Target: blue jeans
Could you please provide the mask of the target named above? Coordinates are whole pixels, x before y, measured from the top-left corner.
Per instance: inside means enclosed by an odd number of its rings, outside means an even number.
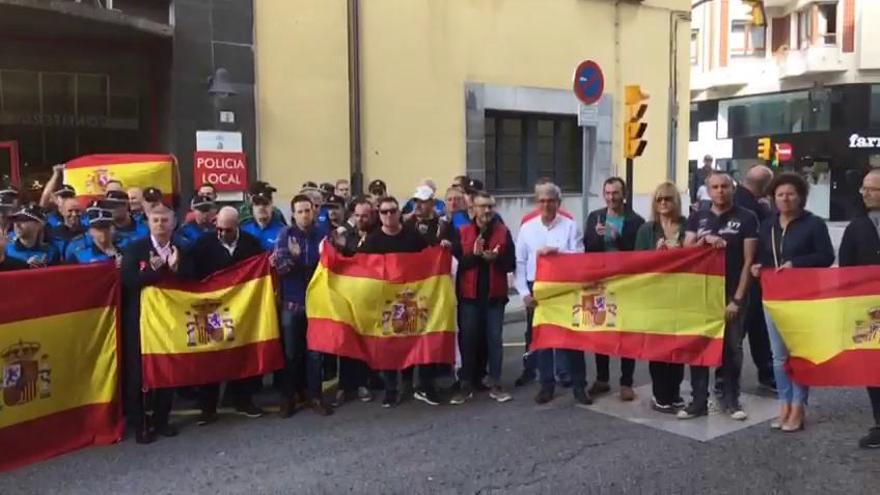
[[[540,383],[542,388],[551,389],[555,388],[556,378],[556,371],[558,366],[554,363],[561,362],[563,369],[567,371],[571,380],[573,389],[577,390],[586,388],[586,369],[583,351],[564,349],[544,349],[536,352]]]
[[[461,339],[460,346],[462,365],[461,376],[470,381],[472,385],[476,385],[480,375],[479,364],[479,351],[484,341],[488,352],[488,360],[489,376],[492,380],[494,386],[500,384],[503,358],[503,346],[502,337],[505,302],[489,302],[462,300],[459,306],[461,329],[460,335]]]
[[[766,324],[772,353],[773,365],[773,369],[776,382],[779,400],[783,403],[790,404],[796,406],[803,406],[808,402],[809,388],[805,386],[799,385],[791,380],[785,369],[785,363],[789,356],[789,353],[781,336],[769,313],[764,310]]]
[[[283,396],[288,400],[293,399],[297,392],[307,392],[310,399],[320,399],[322,395],[322,354],[318,352],[307,350],[307,319],[304,307],[300,306],[291,309],[286,303],[281,315],[282,336],[285,358],[285,367],[281,390]]]

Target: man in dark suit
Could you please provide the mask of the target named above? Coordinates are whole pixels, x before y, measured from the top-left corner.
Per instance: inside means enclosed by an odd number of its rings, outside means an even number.
[[[603,197],[607,206],[592,212],[588,215],[584,231],[584,246],[586,252],[634,251],[637,232],[645,220],[632,210],[632,205],[625,205],[626,190],[627,184],[618,177],[610,177],[603,183]],[[609,356],[596,353],[597,378],[589,392],[591,396],[595,397],[610,391]],[[631,401],[635,399],[633,388],[633,376],[636,362],[632,359],[621,358],[620,398],[624,401]]]
[[[157,435],[172,437],[178,434],[177,429],[168,423],[174,389],[154,389],[151,394],[142,392],[141,344],[140,337],[140,295],[143,288],[157,282],[164,277],[177,274],[181,263],[181,252],[171,239],[175,226],[174,212],[161,205],[148,212],[149,236],[135,240],[128,245],[123,254],[122,268],[123,330],[122,337],[124,364],[123,386],[126,410],[136,429],[136,442],[141,443],[151,443]],[[146,405],[152,401],[152,417],[145,415]]]
[[[195,276],[202,279],[248,258],[261,254],[263,250],[260,240],[239,229],[239,212],[231,207],[224,207],[218,211],[216,219],[216,235],[202,235],[192,248],[192,271]],[[262,377],[253,377],[227,382],[226,391],[237,412],[251,418],[261,417],[265,412],[253,403],[252,396],[260,387]],[[216,412],[219,398],[219,384],[209,384],[200,387],[200,400],[201,414],[197,422],[201,427],[217,420]]]

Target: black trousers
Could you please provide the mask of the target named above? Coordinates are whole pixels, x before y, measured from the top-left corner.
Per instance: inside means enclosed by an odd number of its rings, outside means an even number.
[[[609,356],[597,353],[595,357],[596,361],[597,376],[596,381],[609,383],[610,379],[610,360]],[[621,358],[621,373],[620,386],[632,387],[633,383],[633,378],[635,366],[635,360],[627,358]]]
[[[872,408],[874,418],[876,426],[880,427],[880,387],[868,387],[868,392]]]
[[[226,396],[230,398],[233,404],[237,406],[250,403],[253,395],[260,389],[262,382],[262,377],[251,377],[246,379],[235,380],[227,382],[226,391]],[[216,413],[219,401],[220,389],[220,383],[216,384],[210,384],[199,387],[199,405],[203,413]]]
[[[750,287],[744,322],[745,332],[748,338],[751,355],[758,372],[759,382],[763,383],[772,382],[774,378],[771,348],[763,310],[761,289],[759,283],[753,283]]]
[[[677,400],[681,398],[680,391],[680,386],[684,376],[684,365],[682,364],[651,361],[649,364],[649,369],[652,380],[652,384],[653,394],[658,403],[662,405],[671,405]]]

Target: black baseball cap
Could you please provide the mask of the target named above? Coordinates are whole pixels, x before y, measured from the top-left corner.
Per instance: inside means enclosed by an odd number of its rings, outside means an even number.
[[[74,188],[70,185],[66,184],[63,184],[53,193],[57,196],[65,199],[72,198],[76,196],[76,192]]]
[[[318,189],[318,184],[312,181],[307,181],[302,184],[302,189]]]
[[[342,197],[335,194],[329,194],[324,201],[324,205],[334,205],[340,207],[344,207],[346,201]]]
[[[198,195],[193,197],[191,201],[191,208],[195,210],[203,211],[208,211],[216,206],[216,204],[213,199],[209,196],[205,195]]]
[[[484,190],[484,185],[482,181],[475,179],[469,179],[465,184],[465,192],[468,194],[473,194]]]
[[[268,182],[262,181],[256,181],[250,186],[249,193],[252,195],[254,195],[261,192],[268,191],[270,195],[278,190],[272,186]]]
[[[105,209],[97,208],[87,208],[87,218],[89,227],[93,227],[97,228],[108,227],[113,224],[113,219],[112,212]]]
[[[272,192],[267,190],[257,192],[251,196],[251,200],[253,204],[262,205],[266,205],[271,203],[273,199],[272,196]]]
[[[335,185],[331,183],[327,182],[323,183],[321,183],[319,187],[323,192],[327,194],[331,194],[335,192]]]
[[[10,216],[15,221],[34,221],[39,222],[44,225],[46,220],[45,212],[42,208],[35,204],[31,204],[23,207]]]
[[[163,195],[161,190],[155,187],[148,187],[143,190],[142,195],[144,200],[151,203],[157,202],[161,202],[163,198]]]
[[[129,197],[126,192],[118,190],[107,191],[104,199],[100,202],[100,208],[109,209],[117,208],[121,206],[129,204]]]
[[[374,179],[376,180],[371,181],[368,187],[368,191],[371,193],[381,190],[381,194],[387,193],[387,185],[383,180],[379,179]]]

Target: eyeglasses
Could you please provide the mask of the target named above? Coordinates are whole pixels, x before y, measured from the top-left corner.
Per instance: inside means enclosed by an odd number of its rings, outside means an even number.
[[[655,200],[657,204],[664,202],[674,202],[674,198],[670,196],[658,196]]]
[[[390,214],[394,214],[398,212],[399,210],[396,208],[391,208],[393,209],[388,209],[380,210],[380,214],[385,215]]]

